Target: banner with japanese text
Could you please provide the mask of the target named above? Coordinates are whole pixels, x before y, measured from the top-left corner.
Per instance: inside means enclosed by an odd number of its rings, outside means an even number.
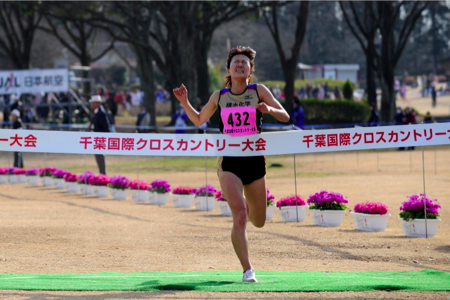
[[[313,130],[265,133],[245,136],[233,137],[223,134],[154,134],[120,133],[73,132],[61,131],[17,130],[6,129],[0,130],[0,151],[42,152],[53,153],[129,155],[168,156],[246,156],[341,151],[390,148],[416,146],[445,145],[450,144],[450,123],[431,123],[424,124],[377,127],[364,127],[322,130]]]
[[[0,71],[0,94],[18,94],[18,95],[26,93],[55,92],[67,92],[69,89],[69,74],[68,69],[36,69],[32,70],[12,70]]]

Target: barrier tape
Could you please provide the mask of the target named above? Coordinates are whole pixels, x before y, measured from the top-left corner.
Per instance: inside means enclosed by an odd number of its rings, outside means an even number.
[[[247,156],[342,151],[418,146],[443,145],[450,144],[450,123],[432,123],[422,124],[376,127],[366,127],[265,133],[240,137],[232,137],[222,134],[148,134],[126,133],[73,132],[61,131],[17,130],[8,129],[0,130],[0,151],[41,152],[54,153],[125,155],[168,156]]]

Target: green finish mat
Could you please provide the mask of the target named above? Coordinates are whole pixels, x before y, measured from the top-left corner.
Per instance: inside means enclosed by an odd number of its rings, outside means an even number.
[[[17,290],[52,290],[81,291],[166,291],[170,290],[191,291],[230,292],[287,292],[302,291],[306,292],[327,291],[450,291],[450,272],[427,270],[409,272],[399,271],[371,272],[315,272],[297,271],[293,272],[261,271],[256,272],[258,283],[241,283],[242,272],[236,271],[179,272],[147,272],[125,273],[110,272],[96,273],[65,273],[43,274],[0,274],[0,290],[12,289]]]

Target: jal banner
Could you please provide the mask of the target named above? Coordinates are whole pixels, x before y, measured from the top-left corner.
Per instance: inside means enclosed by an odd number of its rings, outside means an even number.
[[[16,94],[18,95],[28,93],[35,94],[33,93],[48,92],[67,92],[69,89],[69,74],[68,69],[37,69],[33,70],[20,70],[0,71],[0,94]]]
[[[282,132],[275,132],[235,137],[222,134],[155,134],[121,133],[74,132],[60,131],[18,130],[6,129],[0,130],[0,151],[11,151],[53,153],[129,155],[164,156],[248,156],[322,152],[361,150],[417,146],[445,145],[450,144],[450,123],[432,123],[428,124],[405,125],[378,127],[364,127],[322,130],[313,130]]]

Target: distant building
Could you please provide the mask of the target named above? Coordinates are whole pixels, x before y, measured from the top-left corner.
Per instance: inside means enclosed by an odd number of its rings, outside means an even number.
[[[300,63],[298,65],[299,71],[300,69],[302,79],[315,79],[317,78],[334,79],[346,81],[348,79],[352,82],[357,82],[358,76],[358,72],[360,68],[358,64],[331,64],[311,65],[307,65]]]

